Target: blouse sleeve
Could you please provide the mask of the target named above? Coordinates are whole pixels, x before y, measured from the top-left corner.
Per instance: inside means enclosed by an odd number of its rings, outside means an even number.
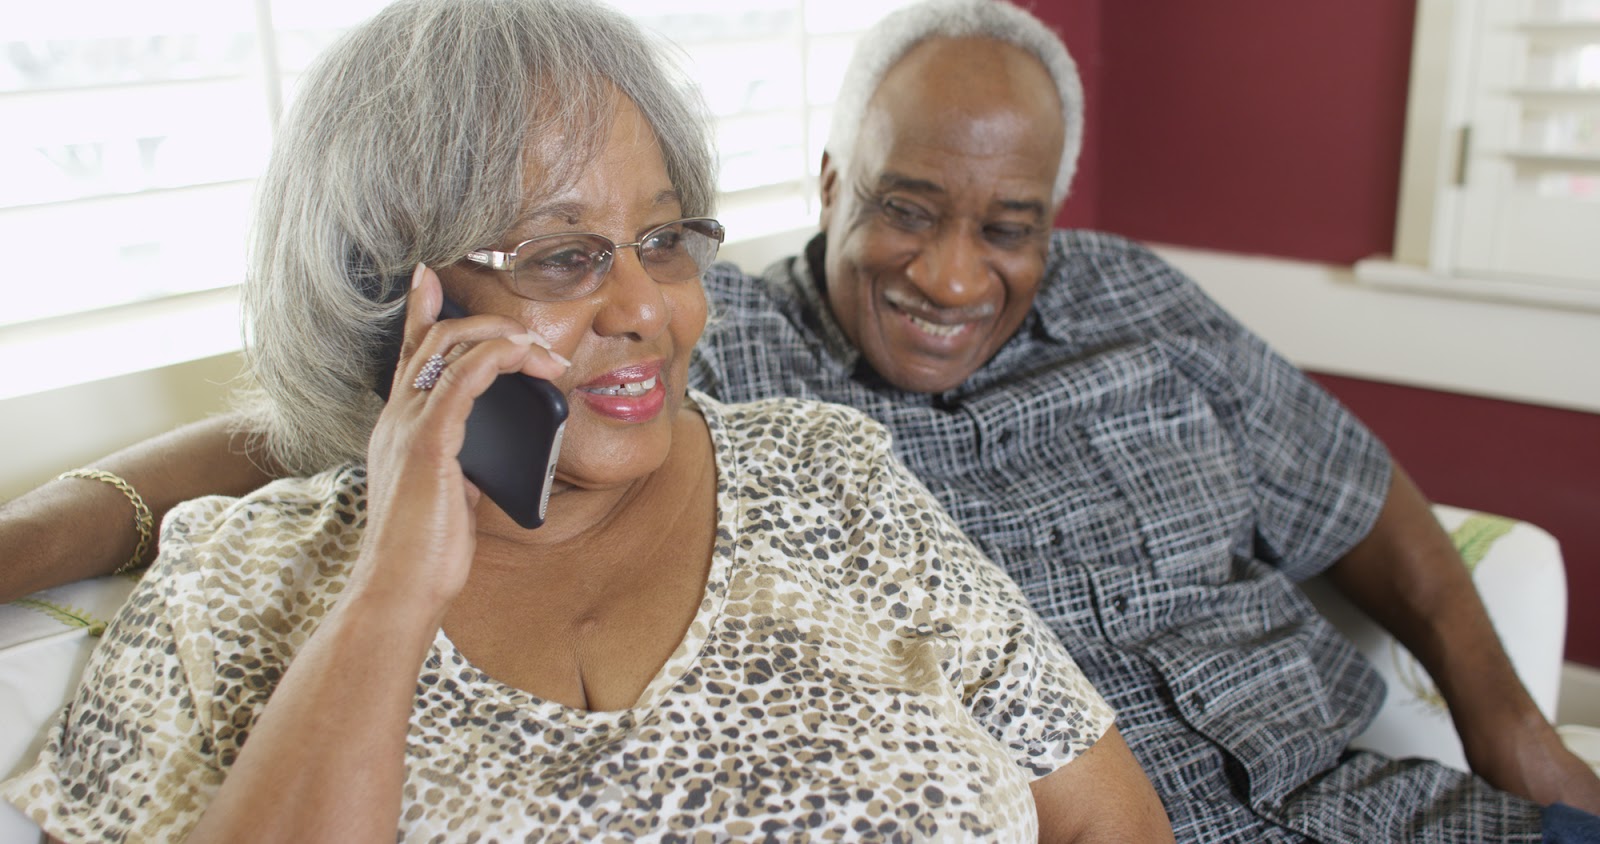
[[[184,562],[191,552],[181,517],[176,512],[163,531],[161,554],[107,628],[92,653],[74,698],[64,709],[33,768],[0,786],[0,793],[49,834],[67,841],[181,840],[194,825],[222,782],[221,768],[213,755],[205,690],[210,689],[210,661],[197,659],[207,650],[208,632],[184,621],[178,601],[187,591]]]
[[[940,642],[943,670],[970,714],[991,736],[1010,750],[1014,761],[1037,778],[1050,774],[1093,745],[1113,725],[1114,712],[1028,603],[1015,582],[969,540],[923,485],[889,450],[886,431],[870,476],[868,501],[873,501],[888,544],[913,566],[914,587],[922,592],[916,617],[909,619],[911,636]]]

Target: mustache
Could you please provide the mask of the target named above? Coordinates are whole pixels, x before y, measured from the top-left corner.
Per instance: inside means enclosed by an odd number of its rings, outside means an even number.
[[[951,308],[940,306],[916,292],[899,288],[892,288],[885,291],[884,295],[891,305],[920,318],[940,324],[955,324],[986,319],[994,315],[996,309],[992,302],[965,307]]]

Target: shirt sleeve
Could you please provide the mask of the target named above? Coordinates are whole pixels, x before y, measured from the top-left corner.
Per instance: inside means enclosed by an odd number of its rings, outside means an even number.
[[[971,717],[1011,753],[1013,761],[1037,779],[1052,773],[1092,746],[1113,725],[1114,712],[1028,603],[1015,582],[969,540],[923,485],[888,449],[889,434],[881,433],[882,450],[873,457],[868,497],[884,514],[885,541],[915,568],[916,588],[922,590],[920,608],[908,622],[912,636],[940,643],[946,675]]]
[[[1100,272],[1138,301],[1144,315],[1137,323],[1139,334],[1160,338],[1177,369],[1203,392],[1238,452],[1256,522],[1253,546],[1235,549],[1240,553],[1274,564],[1289,577],[1299,581],[1320,573],[1368,534],[1386,498],[1391,471],[1390,457],[1382,442],[1341,403],[1215,302],[1192,280],[1147,249],[1124,243],[1109,266],[1099,266]]]
[[[224,778],[212,753],[203,690],[208,689],[209,661],[202,666],[194,657],[204,650],[204,631],[189,630],[174,604],[185,588],[183,562],[190,552],[179,511],[163,531],[160,556],[109,625],[91,655],[74,698],[65,706],[33,768],[0,786],[0,793],[49,834],[67,841],[181,840],[197,821]]]
[[[1205,341],[1213,355],[1199,357],[1217,361],[1221,371],[1214,377],[1203,373],[1215,410],[1238,444],[1250,478],[1251,502],[1257,516],[1254,555],[1278,566],[1290,579],[1303,580],[1322,572],[1368,534],[1385,501],[1392,469],[1388,450],[1353,414],[1309,377],[1207,299],[1203,303],[1215,312],[1218,329]]]

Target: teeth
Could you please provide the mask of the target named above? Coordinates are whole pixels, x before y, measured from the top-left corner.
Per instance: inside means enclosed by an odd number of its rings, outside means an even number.
[[[960,323],[953,325],[942,325],[931,322],[911,314],[907,312],[907,315],[914,325],[926,333],[939,337],[953,337],[962,330],[964,324]]]
[[[598,387],[588,391],[599,395],[635,397],[642,396],[654,388],[659,380],[656,375],[642,381],[625,383],[614,387]]]

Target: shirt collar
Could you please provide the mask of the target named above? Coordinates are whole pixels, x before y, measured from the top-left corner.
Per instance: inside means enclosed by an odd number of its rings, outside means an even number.
[[[1018,336],[1029,335],[1044,341],[1066,344],[1073,340],[1069,302],[1072,295],[1072,275],[1069,269],[1073,256],[1068,232],[1056,229],[1052,234],[1046,257],[1044,273],[1028,316],[1017,332]]]
[[[769,282],[788,290],[798,298],[803,320],[815,333],[828,357],[844,372],[854,371],[861,359],[860,353],[845,333],[833,315],[825,293],[824,259],[826,244],[825,235],[819,232],[807,244],[799,255],[776,263],[766,273]]]

